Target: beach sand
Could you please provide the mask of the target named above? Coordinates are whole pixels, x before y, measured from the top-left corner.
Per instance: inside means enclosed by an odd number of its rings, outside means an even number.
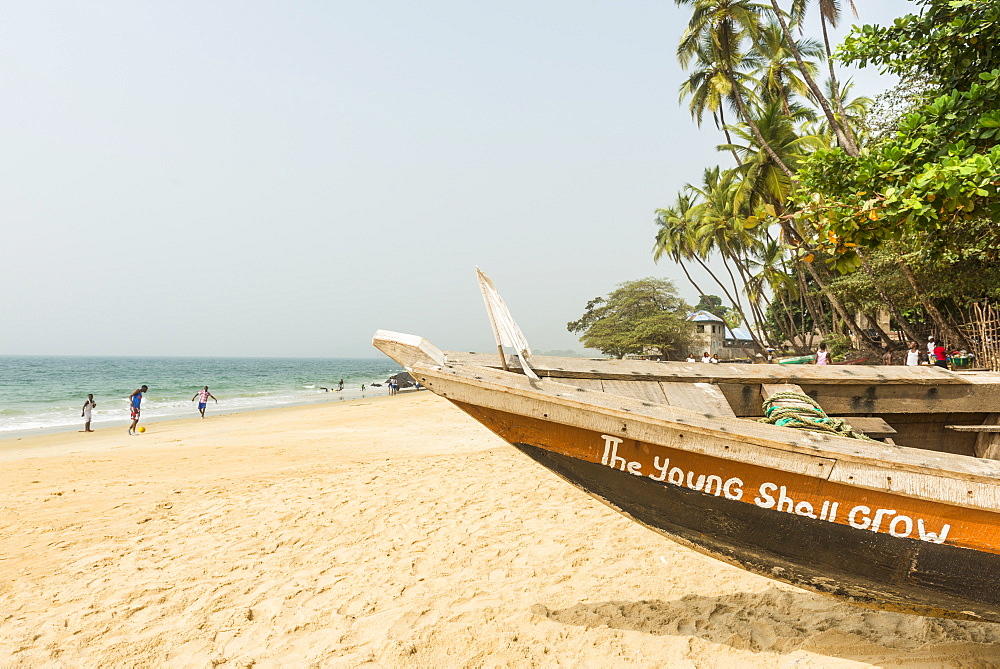
[[[1000,666],[1000,625],[938,620],[860,609],[738,570],[688,550],[622,517],[527,459],[446,402],[426,392],[393,397],[156,423],[142,436],[129,438],[124,427],[0,441],[0,667],[97,666],[271,667],[650,666],[691,667]]]

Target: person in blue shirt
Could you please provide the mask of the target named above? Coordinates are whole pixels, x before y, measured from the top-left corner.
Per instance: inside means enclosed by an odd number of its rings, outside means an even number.
[[[130,402],[130,414],[132,422],[129,428],[129,434],[132,435],[138,434],[135,432],[140,416],[141,403],[144,393],[148,391],[148,387],[144,385],[132,393],[129,398]]]

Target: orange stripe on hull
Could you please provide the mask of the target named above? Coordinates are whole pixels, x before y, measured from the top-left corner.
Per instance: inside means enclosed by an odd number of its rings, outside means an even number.
[[[1000,554],[1000,514],[856,487],[819,478],[706,455],[491,409],[455,402],[463,410],[510,443],[523,443],[646,478],[769,509],[848,526],[860,532],[872,532]],[[677,431],[676,440],[699,438]]]

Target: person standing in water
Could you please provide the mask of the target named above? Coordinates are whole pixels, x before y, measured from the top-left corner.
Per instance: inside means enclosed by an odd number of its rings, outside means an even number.
[[[92,411],[97,405],[93,398],[93,394],[88,394],[88,398],[83,405],[81,415],[85,420],[85,427],[84,432],[94,432],[91,428]]]
[[[198,409],[201,415],[203,420],[205,416],[205,410],[207,405],[207,401],[210,397],[218,404],[218,400],[209,392],[208,386],[204,386],[203,390],[197,392],[194,396],[191,401],[198,399]]]
[[[143,398],[143,394],[148,391],[147,385],[142,385],[139,389],[135,390],[129,397],[130,405],[130,414],[132,421],[128,431],[129,435],[135,435],[138,422],[140,418],[141,410],[141,403]]]

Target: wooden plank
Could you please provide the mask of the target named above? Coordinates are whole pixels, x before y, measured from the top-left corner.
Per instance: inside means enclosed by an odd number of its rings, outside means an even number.
[[[667,401],[663,390],[656,381],[622,381],[608,380],[602,382],[604,392],[616,394],[658,404],[663,404]]]
[[[736,417],[735,413],[724,395],[717,385],[704,383],[659,382],[664,394],[669,405],[720,416]]]
[[[989,414],[983,413],[920,413],[906,414],[884,413],[878,415],[897,430],[894,440],[898,443],[910,448],[957,454],[974,458],[977,433],[946,430],[945,425],[963,423],[982,423]],[[849,423],[852,417],[843,416]]]
[[[893,448],[880,444],[804,432],[789,439],[789,430],[734,418],[719,417],[676,407],[645,404],[637,400],[603,393],[591,392],[544,379],[539,383],[520,376],[479,368],[429,366],[418,363],[413,370],[414,377],[435,393],[470,407],[490,407],[522,416],[544,418],[549,424],[575,425],[609,435],[615,434],[650,443],[676,444],[693,451],[790,472],[819,471],[808,475],[827,478],[827,461],[834,458],[839,465],[856,465],[883,473],[882,477],[867,476],[853,481],[846,471],[846,483],[876,490],[885,490],[888,482],[884,475],[891,474],[897,492],[966,507],[1000,511],[1000,463],[945,453],[933,453],[910,448]],[[734,443],[746,444],[750,459],[733,452]],[[904,484],[912,476],[928,483],[923,485]],[[976,484],[961,489],[961,482]],[[935,480],[945,485],[930,485]]]
[[[601,379],[565,379],[563,382],[570,385],[594,391],[603,392],[603,385]]]
[[[884,420],[878,417],[869,417],[850,416],[846,417],[837,417],[847,422],[854,429],[860,431],[869,436],[876,437],[882,437],[890,435],[897,434],[897,431]]]
[[[995,460],[1000,460],[1000,434],[991,431],[986,433],[985,431],[977,435],[977,440],[974,448],[976,456],[981,458]],[[984,426],[994,427],[1000,420],[1000,413],[992,413],[987,416],[984,422]]]
[[[717,384],[738,417],[758,417],[763,416],[762,407],[763,400],[759,385],[751,384],[739,384],[728,383],[724,384]]]
[[[1000,425],[945,425],[946,429],[963,432],[1000,433]]]
[[[978,383],[975,376],[957,374],[937,366],[840,366],[744,364],[715,364],[597,359],[585,359],[532,356],[531,361],[532,367],[539,375],[554,378],[595,378],[621,380],[646,380],[721,383],[758,383],[839,384],[855,385],[862,384],[957,385]],[[449,363],[500,368],[499,357],[495,354],[447,352]]]
[[[780,392],[791,392],[805,394],[803,390],[799,385],[793,384],[761,384],[761,393],[764,400],[768,400],[774,395]]]
[[[802,383],[803,390],[821,405],[828,414],[844,415],[857,414],[918,414],[979,413],[1000,412],[1000,385],[977,385],[910,386],[887,384],[876,384],[852,386],[840,385],[823,385]]]

